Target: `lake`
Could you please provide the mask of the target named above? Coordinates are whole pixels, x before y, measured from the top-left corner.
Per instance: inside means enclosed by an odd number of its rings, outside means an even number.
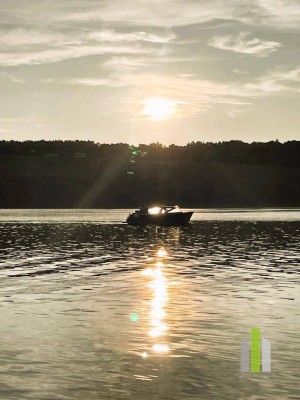
[[[300,209],[233,210],[196,210],[190,226],[182,228],[132,227],[122,223],[130,210],[0,210],[0,288],[1,292],[0,333],[0,400],[104,400],[108,399],[165,400],[299,399],[300,309],[299,283]],[[272,373],[240,373],[240,343],[249,337],[252,327],[259,327],[263,337],[271,341]]]

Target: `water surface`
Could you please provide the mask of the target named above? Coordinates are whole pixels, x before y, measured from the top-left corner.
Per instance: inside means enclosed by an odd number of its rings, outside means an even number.
[[[151,400],[212,399],[299,399],[299,334],[300,328],[299,263],[300,212],[288,210],[198,210],[189,228],[130,227],[122,223],[129,210],[0,210],[0,294],[1,298],[0,327],[0,398],[4,400],[121,399]],[[240,342],[248,336],[252,327],[260,327],[263,336],[272,341],[272,374],[246,374],[240,372]]]

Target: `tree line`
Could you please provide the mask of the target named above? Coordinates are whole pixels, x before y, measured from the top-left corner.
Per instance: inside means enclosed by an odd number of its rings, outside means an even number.
[[[154,143],[147,145],[141,144],[134,149],[138,152],[147,153],[149,158],[164,159],[173,159],[178,157],[182,160],[187,161],[219,162],[232,163],[252,164],[286,166],[299,166],[300,162],[300,141],[289,141],[282,144],[278,141],[245,143],[245,142],[234,140],[232,141],[214,143],[192,142],[184,146],[178,146],[173,144],[169,146],[165,146],[159,143]],[[49,141],[41,140],[39,141],[0,141],[0,156],[41,156],[49,154],[60,156],[74,156],[75,153],[83,153],[88,156],[111,157],[122,155],[131,150],[134,147],[123,143],[113,144],[101,144],[90,141],[63,141],[59,140]]]
[[[150,203],[174,203],[188,207],[264,207],[299,206],[300,200],[299,180],[300,176],[300,141],[292,141],[281,143],[277,141],[246,143],[239,141],[212,143],[193,142],[183,146],[172,145],[167,146],[157,143],[135,146],[123,143],[115,144],[101,144],[90,141],[0,141],[0,208],[89,208],[112,207],[134,207],[134,201]]]

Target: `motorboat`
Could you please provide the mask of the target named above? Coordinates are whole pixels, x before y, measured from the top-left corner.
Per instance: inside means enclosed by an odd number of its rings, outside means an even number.
[[[147,209],[147,207],[142,208],[129,215],[125,223],[132,225],[138,225],[142,226],[149,225],[172,226],[183,226],[188,224],[193,214],[193,211],[185,212],[180,211],[179,206],[157,206]]]

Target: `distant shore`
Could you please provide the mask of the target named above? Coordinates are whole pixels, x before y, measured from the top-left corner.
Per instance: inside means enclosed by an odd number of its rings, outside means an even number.
[[[276,142],[249,144],[237,141],[218,143],[192,143],[185,146],[172,146],[166,147],[159,144],[132,146],[125,144],[100,145],[92,142],[64,142],[60,141],[20,142],[1,142],[0,143],[0,209],[68,209],[135,208],[137,203],[177,204],[183,207],[204,208],[241,208],[300,207],[300,188],[297,183],[300,179],[300,141],[282,143]]]

